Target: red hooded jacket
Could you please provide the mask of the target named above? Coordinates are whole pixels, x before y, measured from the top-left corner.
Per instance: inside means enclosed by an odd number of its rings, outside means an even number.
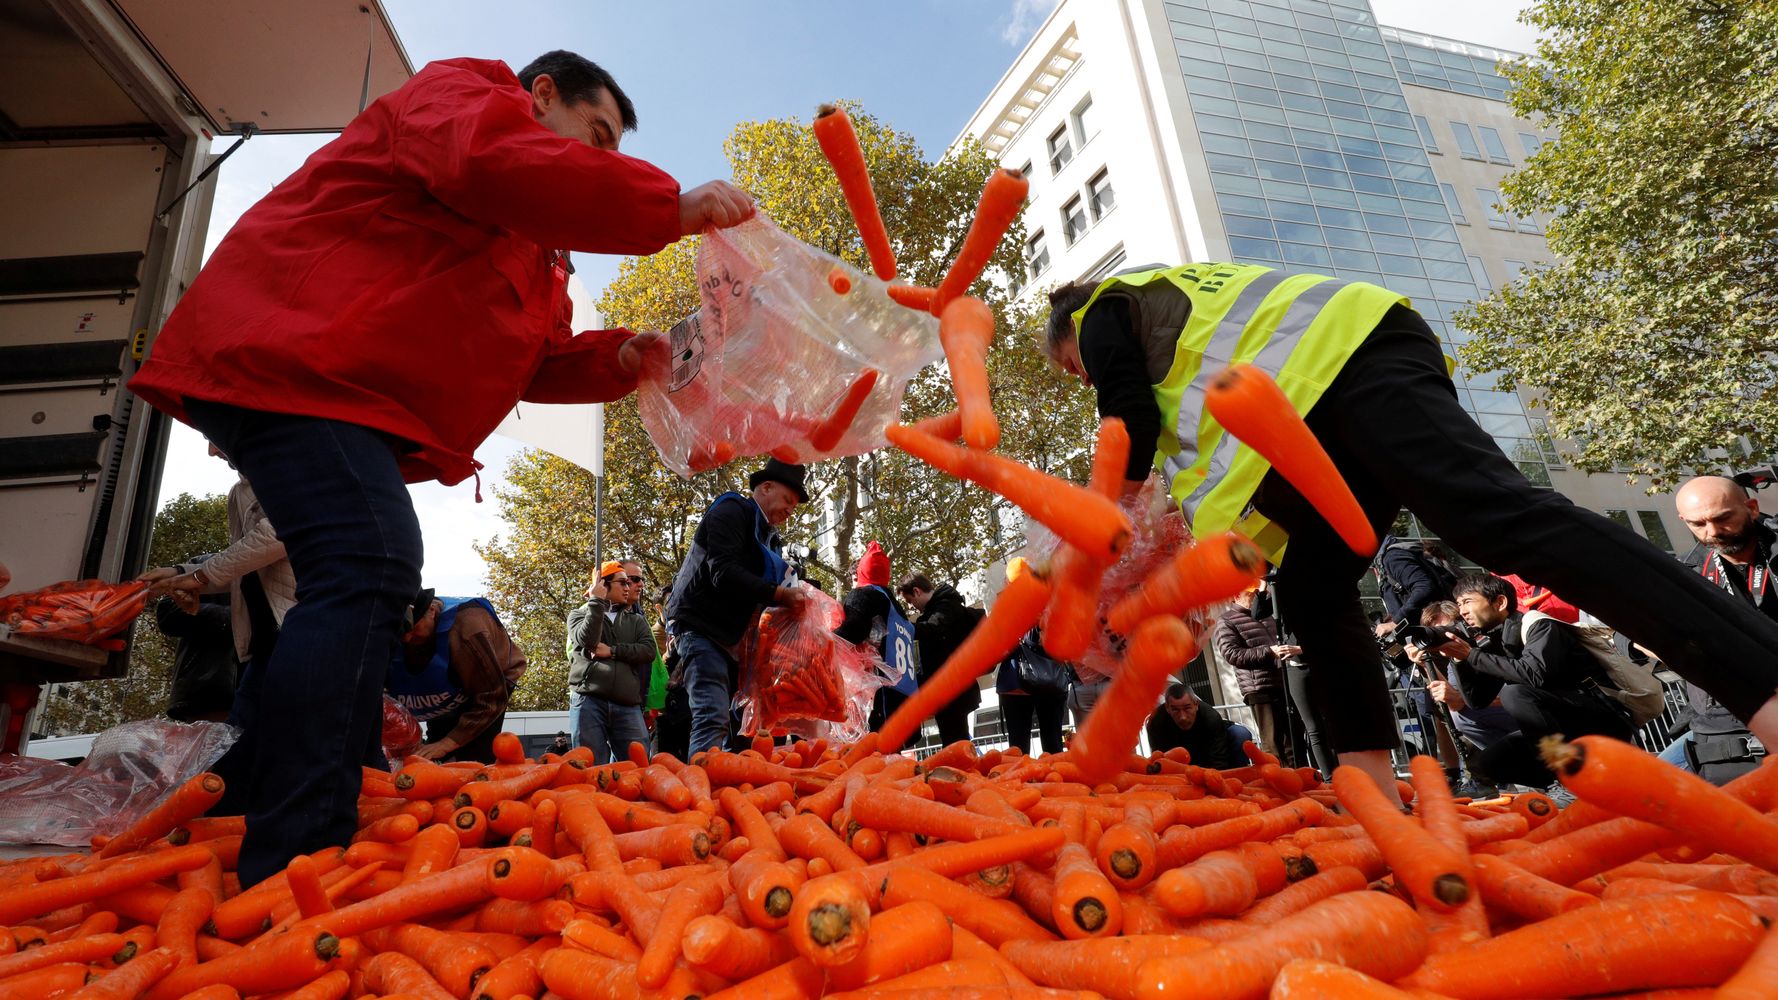
[[[520,399],[552,403],[610,401],[633,391],[636,379],[617,366],[617,348],[631,335],[622,329],[571,334],[561,250],[650,255],[679,238],[678,184],[647,162],[562,138],[533,119],[530,96],[504,62],[462,58],[431,63],[399,89],[375,102],[237,221],[171,315],[129,387],[147,402],[183,421],[187,397],[261,410],[333,419],[381,430],[406,441],[401,464],[408,481],[461,482],[474,468],[473,452]]]

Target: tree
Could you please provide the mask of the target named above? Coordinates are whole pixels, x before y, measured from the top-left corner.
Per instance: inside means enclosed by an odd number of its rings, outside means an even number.
[[[1650,0],[1543,0],[1521,16],[1543,33],[1535,61],[1510,68],[1513,110],[1560,133],[1502,185],[1515,213],[1554,213],[1547,239],[1558,259],[1500,290],[1458,319],[1475,336],[1464,357],[1477,370],[1501,370],[1501,386],[1536,385],[1556,436],[1573,440],[1572,464],[1588,472],[1624,467],[1666,486],[1699,466],[1714,465],[1743,436],[1756,456],[1778,450],[1778,427],[1768,418],[1778,404],[1778,99],[1778,5],[1726,1],[1673,4]]]
[[[869,539],[880,540],[898,571],[920,570],[938,578],[961,579],[1020,544],[1019,515],[986,491],[956,482],[892,449],[810,466],[811,498],[781,530],[789,545],[817,550],[803,570],[836,594],[851,584],[851,565]],[[479,549],[489,563],[495,598],[516,623],[532,666],[514,704],[558,706],[565,700],[564,615],[580,602],[592,549],[592,476],[554,457],[527,451],[512,462],[509,488],[495,491],[511,533]],[[1041,316],[1010,301],[1005,286],[1024,269],[1022,233],[1015,226],[973,289],[997,314],[997,343],[989,364],[1007,455],[1084,481],[1093,420],[1091,396],[1048,364],[1033,347]],[[996,164],[981,146],[968,141],[937,161],[928,161],[913,138],[852,107],[851,111],[903,277],[914,284],[937,285],[967,231],[983,183]],[[642,561],[654,587],[672,580],[702,513],[723,490],[746,488],[746,476],[760,461],[752,456],[686,480],[659,465],[632,397],[606,407],[606,551]],[[786,233],[867,270],[867,256],[838,187],[805,121],[781,119],[739,124],[724,145],[736,180]],[[699,307],[695,269],[697,239],[686,239],[651,257],[628,258],[598,303],[606,322],[635,329],[665,330]],[[902,410],[910,421],[954,406],[943,365],[934,365],[910,382]]]
[[[41,732],[53,735],[92,733],[126,722],[155,717],[165,712],[170,694],[175,643],[160,633],[154,622],[151,608],[134,623],[127,674],[120,678],[55,686],[47,697],[37,727]],[[148,562],[153,566],[173,565],[199,554],[219,552],[228,546],[226,497],[220,494],[198,497],[183,492],[156,513]]]

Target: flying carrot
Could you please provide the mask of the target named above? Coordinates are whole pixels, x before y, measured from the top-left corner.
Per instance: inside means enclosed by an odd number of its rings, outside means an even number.
[[[810,435],[810,444],[819,452],[830,452],[850,429],[879,378],[879,372],[868,368],[851,382],[827,418],[822,421]]]
[[[964,294],[986,267],[999,246],[1005,233],[1021,211],[1030,185],[1020,171],[1002,168],[988,177],[963,244],[938,288],[933,308],[934,314],[941,315],[951,301]]]
[[[850,276],[839,266],[835,265],[828,270],[827,281],[829,285],[836,294],[845,295],[850,292],[852,285]]]
[[[832,167],[877,277],[887,283],[896,276],[895,256],[879,211],[865,158],[852,123],[845,109],[839,105],[825,104],[818,109],[812,128],[820,148]]]
[[[878,730],[879,748],[885,752],[896,752],[921,723],[959,695],[987,671],[997,666],[1038,620],[1051,592],[1048,584],[1029,571],[1011,577],[990,611],[938,670],[894,711]]]
[[[1237,364],[1215,375],[1205,392],[1205,404],[1211,416],[1228,432],[1259,454],[1303,495],[1353,552],[1367,557],[1375,553],[1378,544],[1374,529],[1352,492],[1318,440],[1270,375],[1250,364]]]
[[[900,305],[922,312],[932,312],[937,292],[936,288],[923,286],[890,284],[887,289],[888,296]]]
[[[1113,631],[1126,635],[1144,619],[1157,615],[1181,615],[1193,609],[1232,597],[1254,583],[1265,572],[1265,559],[1260,549],[1242,535],[1231,532],[1204,538],[1180,552],[1160,569],[1151,574],[1136,592],[1120,600],[1108,613],[1108,623]]]
[[[956,298],[943,308],[939,324],[939,336],[946,358],[953,390],[963,422],[963,439],[969,447],[982,450],[993,449],[999,442],[1000,430],[991,405],[986,360],[993,341],[995,324],[993,313],[980,299],[965,295]]]
[[[959,447],[901,425],[891,425],[884,430],[891,444],[948,474],[974,482],[1004,497],[1061,537],[1094,558],[1112,561],[1123,549],[1132,534],[1128,516],[1110,499],[998,455]]]
[[[1130,636],[1120,668],[1077,733],[1075,741],[1075,761],[1088,781],[1100,782],[1121,768],[1136,740],[1138,731],[1152,712],[1169,674],[1191,660],[1198,647],[1185,623],[1177,617],[1154,617],[1142,622]]]

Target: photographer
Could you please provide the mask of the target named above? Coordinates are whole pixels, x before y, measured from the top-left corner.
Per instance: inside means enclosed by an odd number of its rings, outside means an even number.
[[[1482,751],[1518,731],[1516,723],[1497,698],[1488,705],[1472,704],[1464,698],[1451,669],[1453,661],[1436,650],[1446,642],[1448,634],[1467,635],[1465,626],[1459,619],[1457,605],[1451,601],[1439,601],[1425,608],[1421,616],[1421,627],[1404,629],[1401,634],[1406,658],[1425,676],[1428,696],[1441,708],[1439,725],[1447,721],[1470,746]],[[1458,755],[1470,772],[1468,782],[1452,784],[1459,794],[1490,792],[1473,786],[1478,780],[1486,780],[1466,751]]]
[[[1451,672],[1462,700],[1472,705],[1491,705],[1497,696],[1520,730],[1493,742],[1480,755],[1477,768],[1494,779],[1536,788],[1548,788],[1556,780],[1539,756],[1538,745],[1542,737],[1559,734],[1569,738],[1596,733],[1627,741],[1633,734],[1631,712],[1602,688],[1610,684],[1602,667],[1569,626],[1548,617],[1526,624],[1512,586],[1488,573],[1461,577],[1454,589],[1458,612],[1468,626],[1468,637],[1447,636],[1450,640],[1436,651],[1452,659]]]

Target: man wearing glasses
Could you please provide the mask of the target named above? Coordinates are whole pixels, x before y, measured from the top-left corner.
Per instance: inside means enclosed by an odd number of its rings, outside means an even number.
[[[570,713],[573,744],[593,749],[596,765],[627,757],[630,744],[636,741],[648,751],[650,744],[642,707],[657,647],[648,623],[638,606],[645,581],[640,565],[633,561],[609,561],[602,565],[587,593],[589,601],[568,614]]]

